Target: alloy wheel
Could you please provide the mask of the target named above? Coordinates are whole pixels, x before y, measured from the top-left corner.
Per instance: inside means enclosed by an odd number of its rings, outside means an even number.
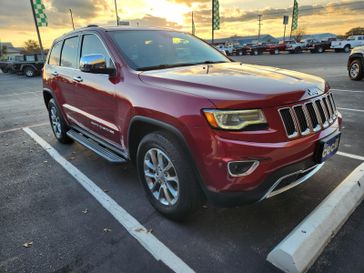
[[[353,78],[359,77],[358,76],[360,72],[360,68],[359,64],[355,63],[353,63],[350,68],[350,76]]]
[[[54,106],[52,106],[50,112],[51,121],[52,125],[52,128],[55,134],[58,138],[61,137],[62,132],[61,125],[60,117],[59,116],[57,110]]]
[[[147,185],[153,196],[157,200],[162,204],[166,206],[173,206],[178,201],[179,195],[179,181],[176,170],[172,162],[168,156],[164,152],[157,148],[151,148],[145,153],[144,160],[144,174]]]

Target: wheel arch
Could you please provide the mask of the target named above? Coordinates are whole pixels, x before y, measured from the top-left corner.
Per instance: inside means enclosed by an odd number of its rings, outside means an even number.
[[[191,152],[188,144],[184,136],[180,130],[174,126],[168,123],[162,121],[147,117],[143,116],[134,116],[131,120],[129,125],[128,132],[128,145],[129,157],[132,162],[136,163],[136,157],[138,146],[143,137],[148,134],[155,131],[164,131],[173,135],[186,153],[186,155],[191,163],[193,169],[197,180],[200,187],[205,194],[207,188],[205,187],[198,169],[193,156]]]

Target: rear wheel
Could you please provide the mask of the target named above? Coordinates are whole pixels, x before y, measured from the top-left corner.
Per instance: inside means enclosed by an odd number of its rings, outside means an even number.
[[[325,50],[321,47],[318,47],[317,50],[318,53],[323,53],[324,51]]]
[[[148,134],[144,137],[139,145],[137,153],[137,168],[139,177],[148,198],[151,203],[156,210],[167,217],[176,220],[182,220],[197,210],[202,200],[199,188],[190,162],[184,151],[176,139],[171,134],[160,131]]]
[[[8,73],[8,69],[6,68],[1,68],[2,72],[4,73]]]
[[[24,73],[26,77],[34,77],[36,73],[35,69],[33,67],[27,66],[23,69],[23,73]]]
[[[277,55],[281,52],[280,51],[279,49],[275,49],[274,52],[275,55]]]
[[[351,48],[350,49],[350,45],[346,45],[344,48],[344,52],[347,53],[349,53]]]
[[[350,79],[357,81],[359,81],[363,79],[364,77],[363,65],[361,61],[362,60],[356,59],[350,63],[349,70],[349,75]]]
[[[54,99],[51,99],[48,104],[48,107],[49,117],[53,132],[58,141],[62,143],[68,143],[72,142],[72,139],[68,137],[66,133],[69,129],[64,120],[57,105],[56,104]]]

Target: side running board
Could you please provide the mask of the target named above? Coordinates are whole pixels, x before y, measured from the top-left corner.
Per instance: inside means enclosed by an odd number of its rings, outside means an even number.
[[[127,162],[124,158],[107,148],[103,146],[97,142],[76,131],[72,129],[67,132],[68,136],[82,145],[91,150],[108,161],[115,164],[119,164]]]

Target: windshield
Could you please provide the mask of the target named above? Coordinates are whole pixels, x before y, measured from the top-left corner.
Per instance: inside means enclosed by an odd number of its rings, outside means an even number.
[[[346,39],[349,40],[355,40],[355,37],[354,36],[350,36]]]
[[[209,63],[215,63],[230,62],[229,59],[212,47],[193,36],[183,33],[171,31],[155,30],[123,30],[121,31],[111,31],[109,33],[120,49],[122,54],[128,63],[133,69],[142,71],[149,70],[191,65]]]

